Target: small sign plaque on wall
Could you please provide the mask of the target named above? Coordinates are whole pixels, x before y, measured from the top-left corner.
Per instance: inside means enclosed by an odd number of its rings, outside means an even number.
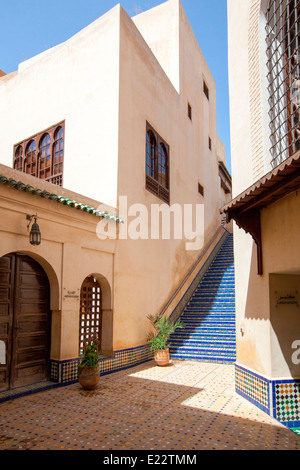
[[[67,293],[64,294],[64,299],[79,299],[79,293],[75,291],[68,290]]]
[[[298,291],[282,292],[275,291],[276,301],[276,307],[283,306],[294,306],[298,308],[299,308],[299,293]]]

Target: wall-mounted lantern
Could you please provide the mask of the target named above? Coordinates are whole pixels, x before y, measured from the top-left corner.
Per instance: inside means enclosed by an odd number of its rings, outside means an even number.
[[[30,232],[29,237],[30,244],[35,245],[39,245],[41,242],[41,233],[39,227],[39,226],[36,221],[37,221],[37,213],[36,215],[29,216],[31,215],[26,215],[26,220],[29,220],[29,223],[27,227],[27,230],[29,230],[29,228],[33,218],[34,218],[35,221],[34,222],[32,225]]]

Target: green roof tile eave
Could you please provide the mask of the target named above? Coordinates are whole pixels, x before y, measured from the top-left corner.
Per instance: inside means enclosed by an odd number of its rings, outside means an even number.
[[[103,218],[107,218],[116,222],[117,223],[123,223],[123,221],[118,217],[110,214],[106,212],[102,212],[92,207],[90,207],[84,204],[56,194],[48,192],[47,190],[42,190],[38,188],[34,188],[32,185],[26,184],[21,181],[17,181],[12,178],[8,178],[4,175],[0,175],[0,184],[5,184],[17,190],[19,190],[39,196],[45,199],[49,199],[76,209]]]

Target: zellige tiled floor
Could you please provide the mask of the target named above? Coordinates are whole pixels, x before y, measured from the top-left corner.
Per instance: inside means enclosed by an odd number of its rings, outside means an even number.
[[[1,403],[0,408],[0,450],[127,450],[211,450],[215,449],[260,450],[300,450],[300,436],[283,426],[234,392],[234,365],[225,365],[187,361],[175,361],[167,367],[157,367],[153,361],[109,375],[102,376],[97,391],[85,392],[78,383],[41,392]]]

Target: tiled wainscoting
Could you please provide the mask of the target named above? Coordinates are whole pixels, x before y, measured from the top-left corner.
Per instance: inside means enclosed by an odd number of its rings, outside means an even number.
[[[149,345],[144,345],[139,347],[123,350],[115,351],[113,357],[100,356],[100,374],[104,374],[120,370],[137,365],[152,359],[153,355],[150,350]],[[78,376],[77,370],[80,359],[74,359],[63,361],[51,361],[51,380],[61,384],[69,383],[77,380]]]
[[[18,398],[33,393],[70,384],[78,380],[78,366],[80,359],[76,358],[71,360],[59,361],[51,360],[50,369],[50,380],[0,392],[0,403],[14,398]],[[107,374],[118,371],[138,365],[153,359],[153,355],[148,344],[143,346],[124,350],[116,351],[115,352],[113,357],[100,356],[100,374]]]
[[[236,364],[235,369],[235,382],[236,392],[251,402],[271,416],[289,428],[295,428],[300,427],[300,380],[284,379],[275,379],[277,380],[268,379]]]

